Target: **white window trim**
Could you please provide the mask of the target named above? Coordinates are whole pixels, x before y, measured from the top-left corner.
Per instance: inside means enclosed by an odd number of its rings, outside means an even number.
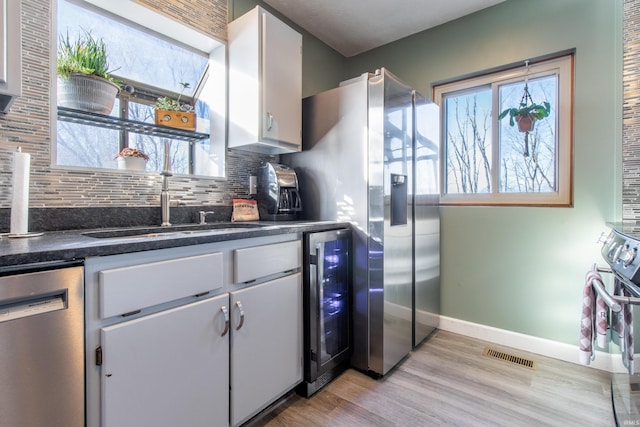
[[[446,132],[441,132],[440,153],[442,160],[440,169],[441,189],[441,205],[474,205],[545,206],[568,207],[572,206],[573,200],[572,182],[573,168],[573,70],[574,55],[570,54],[535,64],[529,66],[528,78],[555,73],[559,76],[558,83],[556,124],[557,136],[556,145],[557,191],[545,193],[498,193],[499,167],[492,167],[491,173],[492,181],[492,193],[446,194]],[[523,79],[527,72],[525,67],[518,68],[474,77],[434,86],[433,93],[434,102],[441,107],[440,127],[445,130],[445,111],[442,107],[443,96],[448,93],[485,85],[496,85]],[[499,165],[499,145],[498,98],[497,91],[492,90],[492,165]]]

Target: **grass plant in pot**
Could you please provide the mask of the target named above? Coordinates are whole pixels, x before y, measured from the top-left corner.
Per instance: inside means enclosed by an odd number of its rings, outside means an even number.
[[[143,171],[146,170],[146,164],[149,159],[148,155],[141,150],[133,148],[126,147],[120,151],[116,158],[118,166],[118,169]]]
[[[120,84],[111,76],[107,60],[106,47],[103,39],[96,39],[88,32],[83,30],[76,40],[71,40],[68,33],[64,35],[60,35],[57,56],[58,90],[58,106],[95,113],[109,114],[112,110],[115,99],[120,88]]]
[[[196,131],[196,116],[192,106],[186,103],[180,103],[180,99],[184,90],[189,87],[190,83],[181,82],[182,89],[179,96],[175,99],[164,97],[158,98],[153,105],[155,112],[155,123],[159,125],[187,130]]]

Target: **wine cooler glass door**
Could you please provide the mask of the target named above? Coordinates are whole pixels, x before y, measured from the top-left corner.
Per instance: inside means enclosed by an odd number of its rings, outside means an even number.
[[[309,340],[311,360],[309,380],[313,381],[323,373],[331,370],[349,357],[350,347],[350,284],[351,278],[350,269],[350,230],[338,230],[336,231],[310,234],[308,243],[309,257],[309,326]]]

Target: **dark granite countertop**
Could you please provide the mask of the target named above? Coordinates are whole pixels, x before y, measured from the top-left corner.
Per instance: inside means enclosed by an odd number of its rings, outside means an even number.
[[[179,232],[180,227],[191,227],[195,224],[186,224],[172,227],[176,232],[162,234],[152,237],[130,237],[100,238],[90,237],[84,234],[93,231],[103,231],[106,229],[94,230],[78,230],[43,232],[42,236],[10,238],[4,234],[0,240],[0,272],[17,270],[29,264],[79,260],[89,257],[111,255],[210,243],[248,238],[294,233],[321,231],[344,227],[350,227],[348,223],[324,221],[269,222],[262,221],[253,223],[262,226],[254,228],[241,228],[226,232],[204,232],[197,234],[184,234]],[[137,231],[141,232],[158,230],[158,227],[139,227]]]

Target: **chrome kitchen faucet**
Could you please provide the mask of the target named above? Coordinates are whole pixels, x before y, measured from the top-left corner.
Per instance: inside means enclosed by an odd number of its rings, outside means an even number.
[[[164,165],[163,172],[162,170],[161,174],[163,178],[161,194],[161,210],[162,220],[161,227],[171,226],[170,219],[170,196],[168,182],[168,177],[172,176],[170,169],[170,161],[169,144],[168,140],[165,140]]]
[[[199,211],[199,224],[206,224],[206,216],[211,214],[212,215],[216,213],[213,211]]]

